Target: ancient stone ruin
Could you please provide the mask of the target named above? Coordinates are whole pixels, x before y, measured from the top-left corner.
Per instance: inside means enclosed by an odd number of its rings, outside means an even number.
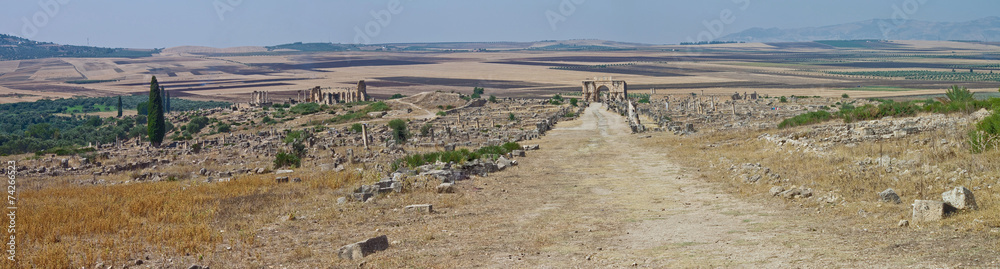
[[[583,81],[583,86],[582,90],[583,96],[583,100],[589,102],[601,102],[603,94],[607,93],[607,99],[614,101],[621,101],[626,99],[628,94],[627,91],[627,83],[623,80],[614,80],[608,76],[604,78],[596,78],[592,80],[587,80]]]
[[[267,106],[271,104],[271,102],[268,95],[268,92],[262,91],[255,91],[251,93],[251,99],[249,103],[252,106]]]

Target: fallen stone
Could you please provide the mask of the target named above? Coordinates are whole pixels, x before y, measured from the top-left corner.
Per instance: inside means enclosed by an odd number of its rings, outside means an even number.
[[[416,205],[411,205],[404,207],[404,212],[421,213],[433,213],[433,209],[431,204],[420,204]]]
[[[278,175],[289,173],[293,173],[295,171],[291,170],[279,170],[275,171],[275,174]]]
[[[909,221],[905,220],[900,220],[898,224],[899,227],[907,227],[909,225]]]
[[[959,210],[963,210],[967,209],[976,210],[977,206],[973,193],[968,189],[964,187],[956,187],[955,189],[942,193],[943,202]]]
[[[350,260],[360,259],[379,251],[387,250],[389,243],[386,235],[376,237],[367,240],[343,246],[338,251],[338,256],[343,259]]]
[[[924,200],[915,200],[913,205],[912,216],[912,220],[915,222],[924,222],[937,221],[942,219],[944,214],[944,203],[940,201]]]
[[[454,193],[454,184],[450,183],[442,183],[436,187],[436,192],[439,193]]]
[[[289,178],[287,177],[276,177],[276,182],[279,183],[285,183],[289,182]]]
[[[773,196],[777,196],[786,190],[783,187],[779,186],[775,186],[770,189],[769,194]]]
[[[497,159],[496,164],[498,169],[502,171],[503,170],[507,168],[512,166],[512,165],[511,161],[503,157],[501,157]]]
[[[296,182],[297,183],[302,181],[301,178],[295,177],[297,178],[294,178],[293,177],[292,182]]]
[[[900,197],[896,194],[894,190],[890,188],[883,191],[878,194],[882,202],[889,202],[897,204],[903,203]]]
[[[537,145],[526,145],[522,146],[522,149],[527,151],[528,150],[538,150],[540,148],[539,145],[535,144]]]
[[[511,150],[511,155],[517,157],[525,157],[525,151],[521,150],[513,150],[512,152]]]
[[[347,199],[346,197],[341,197],[337,199],[337,203],[340,204],[342,204],[346,203]]]

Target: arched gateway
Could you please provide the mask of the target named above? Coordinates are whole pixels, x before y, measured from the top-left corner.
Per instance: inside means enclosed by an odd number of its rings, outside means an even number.
[[[609,100],[614,100],[618,101],[627,99],[627,83],[623,80],[614,80],[609,77],[603,78],[596,78],[592,80],[587,80],[583,81],[583,100],[589,102],[601,102],[602,95],[607,92]]]

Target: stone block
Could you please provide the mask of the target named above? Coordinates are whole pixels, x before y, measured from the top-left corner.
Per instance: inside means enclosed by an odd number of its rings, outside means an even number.
[[[895,193],[893,189],[890,188],[883,191],[878,194],[882,202],[889,202],[897,204],[903,203],[900,197]]]
[[[977,206],[973,193],[968,189],[964,187],[956,187],[955,189],[942,193],[943,202],[959,210],[963,210],[967,209],[976,210]]]
[[[443,183],[436,187],[436,192],[439,193],[454,193],[454,184],[450,183]]]
[[[338,256],[343,259],[350,260],[361,259],[378,251],[382,251],[388,249],[389,243],[386,235],[383,235],[341,247],[338,251]]]
[[[404,207],[404,212],[413,213],[433,213],[433,208],[431,204],[420,204],[416,205],[411,205]]]
[[[942,219],[944,215],[944,203],[940,201],[924,200],[915,200],[913,206],[912,212],[912,216],[913,222],[925,222],[938,221]]]

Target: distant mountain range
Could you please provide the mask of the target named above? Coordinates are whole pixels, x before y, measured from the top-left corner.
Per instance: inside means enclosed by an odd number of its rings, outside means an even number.
[[[897,21],[890,19],[877,19],[851,23],[828,26],[791,29],[767,28],[753,28],[740,32],[727,35],[716,40],[722,41],[763,42],[799,42],[823,40],[862,40],[866,39],[887,40],[925,40],[934,41],[938,40],[947,41],[951,40],[972,41],[1000,41],[1000,18],[995,16],[964,22],[933,22],[913,20],[903,21]]]

